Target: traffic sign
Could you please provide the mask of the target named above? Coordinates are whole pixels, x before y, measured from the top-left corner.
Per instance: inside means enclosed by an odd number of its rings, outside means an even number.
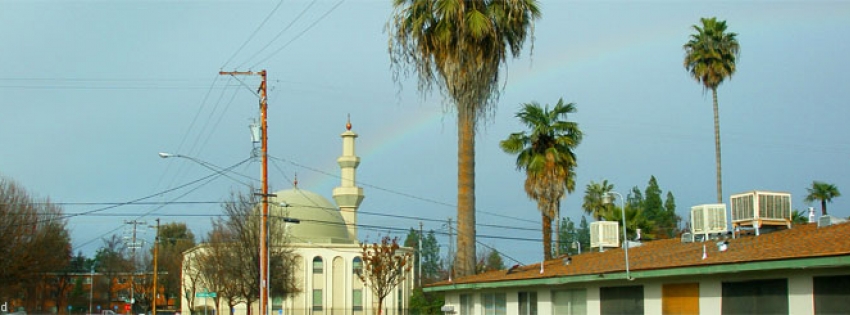
[[[216,292],[197,292],[195,296],[198,297],[210,298],[214,298],[217,296]]]

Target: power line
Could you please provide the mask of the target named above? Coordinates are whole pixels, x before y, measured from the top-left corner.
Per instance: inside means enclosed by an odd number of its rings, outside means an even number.
[[[250,68],[256,68],[260,64],[266,61],[281,51],[286,48],[293,42],[298,39],[308,31],[320,22],[341,5],[345,0],[340,0],[331,8],[305,29],[294,37],[288,42],[265,58],[256,63],[256,64]]]
[[[242,50],[254,37],[265,24],[274,14],[278,10],[282,4],[284,0],[280,0],[275,7],[257,27],[252,33],[221,67],[222,69],[226,67],[238,53],[242,51]]]
[[[249,62],[261,53],[273,43],[285,32],[290,28],[318,1],[314,0],[306,7],[288,24],[274,37],[264,46],[248,58],[248,59],[235,68],[243,68],[245,64]]]

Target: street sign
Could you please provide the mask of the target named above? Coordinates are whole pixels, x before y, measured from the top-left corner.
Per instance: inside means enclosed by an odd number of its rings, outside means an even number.
[[[195,296],[197,297],[210,298],[214,298],[217,296],[216,292],[197,292]]]

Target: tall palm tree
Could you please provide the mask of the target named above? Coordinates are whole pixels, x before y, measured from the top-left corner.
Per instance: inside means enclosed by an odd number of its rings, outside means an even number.
[[[516,164],[517,169],[526,171],[526,178],[524,188],[528,196],[537,202],[542,218],[544,259],[552,259],[551,249],[552,221],[559,217],[559,205],[566,192],[572,193],[575,188],[575,177],[576,157],[573,151],[581,141],[582,135],[577,123],[567,120],[567,115],[576,111],[575,105],[559,99],[558,103],[550,110],[547,104],[543,109],[538,103],[527,103],[515,116],[527,127],[528,131],[513,133],[506,139],[500,142],[500,147],[507,153],[517,155]]]
[[[518,57],[527,38],[532,36],[534,21],[541,15],[536,0],[393,0],[394,12],[387,25],[389,36],[389,51],[395,78],[415,72],[418,76],[418,89],[425,96],[436,86],[442,94],[450,97],[458,118],[458,249],[455,271],[458,276],[474,274],[475,269],[475,203],[474,184],[475,136],[478,123],[494,111],[499,95],[499,81],[500,67],[505,64],[509,56]]]
[[[603,180],[603,182],[599,183],[591,181],[586,187],[585,194],[583,201],[582,207],[586,213],[591,215],[595,220],[599,220],[610,211],[611,204],[607,204],[603,202],[603,196],[614,190],[614,184],[609,184],[607,180]]]
[[[715,17],[710,18],[701,18],[702,26],[696,25],[691,26],[697,32],[690,35],[690,39],[683,47],[685,51],[684,66],[691,76],[707,90],[711,90],[713,101],[716,166],[716,180],[717,202],[722,204],[721,148],[720,143],[720,135],[719,112],[717,97],[717,88],[726,78],[730,78],[736,70],[736,60],[739,55],[740,47],[736,38],[737,34],[732,32],[726,32],[727,26],[725,21],[718,21]]]
[[[803,201],[810,203],[815,201],[819,201],[821,205],[822,211],[822,215],[827,215],[827,203],[832,201],[832,199],[841,196],[840,192],[837,187],[833,184],[829,184],[824,182],[817,181],[813,181],[812,186],[813,187],[807,188],[808,194]]]

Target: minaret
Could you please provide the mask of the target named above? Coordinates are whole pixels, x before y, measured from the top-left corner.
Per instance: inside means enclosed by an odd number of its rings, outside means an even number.
[[[337,160],[341,170],[341,185],[333,189],[333,197],[340,209],[341,214],[346,224],[350,238],[356,241],[358,240],[356,211],[364,198],[363,188],[356,186],[356,169],[361,159],[355,153],[355,140],[358,136],[351,129],[350,117],[346,125],[346,131],[341,134],[343,141],[343,153]]]

